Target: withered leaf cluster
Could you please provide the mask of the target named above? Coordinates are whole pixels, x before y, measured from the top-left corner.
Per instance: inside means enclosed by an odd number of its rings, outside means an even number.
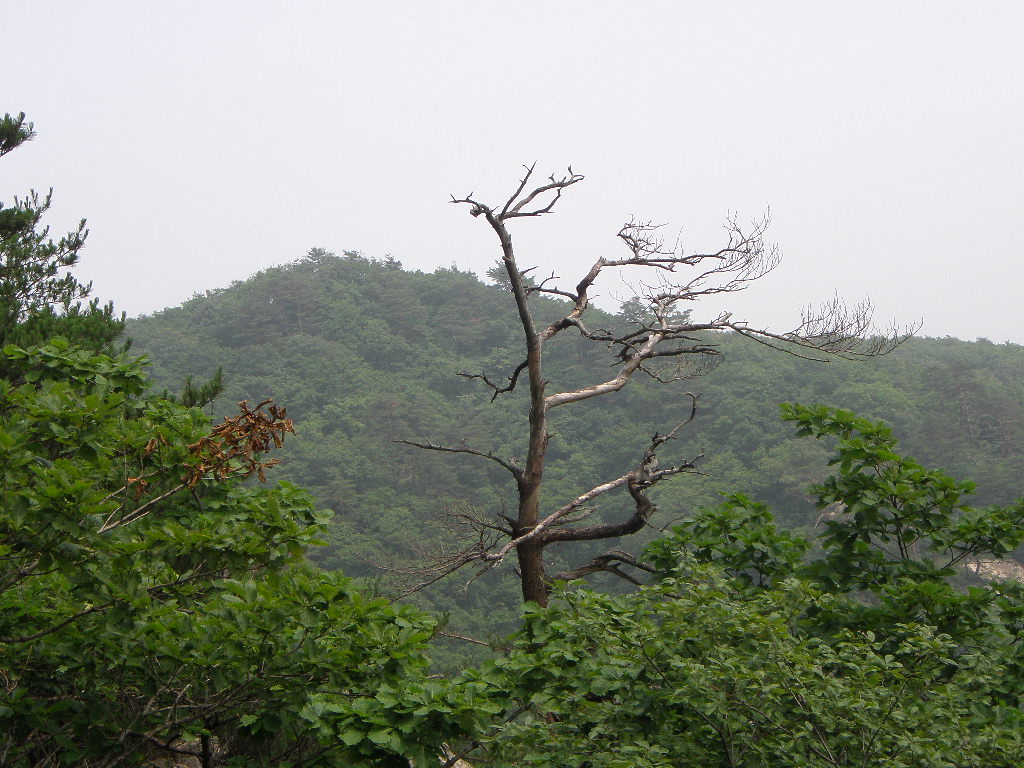
[[[293,420],[286,418],[286,408],[278,406],[270,399],[265,399],[254,408],[250,409],[246,400],[239,402],[240,414],[226,419],[215,427],[211,433],[189,446],[189,451],[195,462],[190,465],[182,482],[191,489],[200,479],[209,476],[220,481],[230,476],[249,476],[255,473],[261,482],[266,482],[265,470],[279,463],[278,459],[261,460],[260,456],[270,450],[271,446],[281,448],[286,433],[294,433]]]

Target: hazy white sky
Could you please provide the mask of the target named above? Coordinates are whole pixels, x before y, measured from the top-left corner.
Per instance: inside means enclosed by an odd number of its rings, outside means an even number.
[[[544,175],[570,164],[588,178],[567,193],[554,217],[519,222],[513,231],[522,261],[573,279],[598,256],[620,253],[614,234],[628,216],[667,222],[688,250],[711,250],[722,244],[721,222],[730,211],[749,221],[772,207],[771,237],[785,254],[778,271],[726,305],[738,316],[786,331],[802,305],[833,296],[874,299],[878,321],[924,322],[923,335],[1024,342],[1020,294],[1024,273],[1024,2],[514,2],[6,2],[0,12],[0,111],[25,111],[37,128],[38,139],[0,161],[0,194],[6,202],[30,189],[56,188],[50,223],[56,232],[87,216],[92,233],[78,275],[93,280],[95,293],[133,315],[156,310],[300,256],[313,246],[396,257],[412,270],[457,265],[483,272],[499,254],[487,225],[447,202],[450,192],[499,201],[513,189],[523,163],[535,162]]]

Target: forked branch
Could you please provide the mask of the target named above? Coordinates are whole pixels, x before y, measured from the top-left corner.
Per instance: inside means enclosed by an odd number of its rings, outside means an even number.
[[[512,374],[507,379],[509,383],[503,386],[500,386],[494,383],[484,374],[474,374],[459,372],[457,375],[464,378],[473,379],[478,379],[484,382],[486,386],[493,390],[491,401],[492,402],[500,395],[514,390],[520,375],[528,367],[528,361],[524,359],[517,367]]]
[[[681,473],[694,470],[701,454],[685,462],[659,469],[657,451],[661,446],[677,437],[683,428],[695,418],[698,395],[687,393],[691,400],[691,411],[687,417],[666,434],[655,433],[642,456],[638,467],[610,481],[597,485],[556,510],[532,527],[509,540],[495,551],[481,553],[477,559],[492,566],[499,565],[511,551],[525,544],[535,542],[543,546],[556,542],[577,541],[610,538],[635,532],[644,526],[655,507],[646,496],[645,490],[665,479]],[[609,492],[626,486],[635,502],[635,511],[626,519],[620,522],[581,527],[564,526],[571,514],[585,509],[591,502]]]
[[[583,180],[583,176],[574,172],[570,165],[565,176],[557,177],[552,174],[546,183],[540,185],[528,192],[525,191],[535,170],[535,164],[525,167],[525,172],[516,189],[499,211],[475,199],[472,193],[462,198],[451,197],[451,203],[469,205],[471,215],[476,216],[484,214],[490,219],[500,222],[513,218],[540,216],[551,212],[566,188]],[[531,207],[535,202],[537,207]]]
[[[624,564],[652,574],[657,572],[655,568],[620,550],[611,550],[594,558],[589,562],[574,569],[549,575],[548,579],[550,583],[562,581],[573,581],[595,573],[604,572],[610,573],[638,586],[643,586],[643,582],[622,570],[616,563]]]

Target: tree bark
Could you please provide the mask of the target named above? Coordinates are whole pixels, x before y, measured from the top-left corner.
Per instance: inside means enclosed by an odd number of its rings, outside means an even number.
[[[543,542],[530,541],[517,546],[517,553],[521,575],[520,579],[524,601],[536,603],[545,608],[548,604],[548,584],[545,576],[543,556]]]

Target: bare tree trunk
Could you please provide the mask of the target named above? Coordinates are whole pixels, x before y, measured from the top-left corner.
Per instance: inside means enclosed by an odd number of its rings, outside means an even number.
[[[543,554],[543,544],[531,541],[517,546],[517,554],[521,573],[520,577],[523,597],[525,602],[534,602],[543,607],[547,607],[549,586],[545,577]]]

